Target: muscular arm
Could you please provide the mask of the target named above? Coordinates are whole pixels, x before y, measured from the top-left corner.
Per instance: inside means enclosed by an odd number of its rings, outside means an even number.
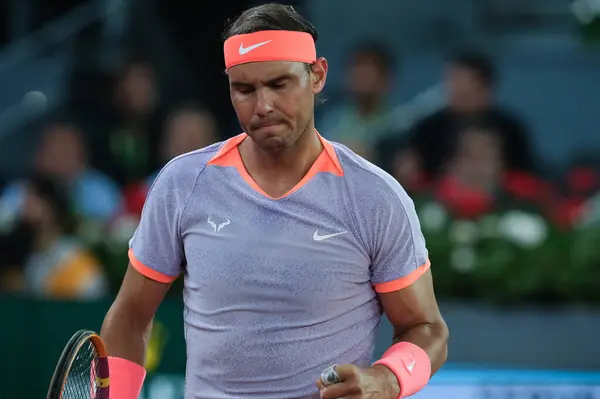
[[[121,287],[115,300],[108,312],[104,320],[101,331],[101,336],[105,343],[109,355],[129,360],[143,366],[144,365],[146,349],[153,318],[171,285],[149,279],[138,272],[130,264],[128,268]]]
[[[440,313],[434,293],[431,270],[427,270],[421,277],[408,287],[394,292],[379,294],[379,298],[385,313],[394,329],[393,343],[402,342],[410,342],[425,350],[431,360],[431,370],[432,376],[445,363],[447,356],[447,343],[449,335],[448,328]]]

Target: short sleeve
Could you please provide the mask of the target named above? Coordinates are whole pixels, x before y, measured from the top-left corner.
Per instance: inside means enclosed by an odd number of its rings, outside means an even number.
[[[426,272],[430,266],[425,242],[413,202],[399,184],[395,181],[388,184],[389,189],[378,204],[377,221],[371,225],[376,229],[369,235],[374,238],[371,271],[372,269],[371,282],[376,292],[385,293],[396,291],[408,287]]]
[[[169,283],[175,280],[182,272],[185,261],[180,229],[181,217],[184,208],[191,194],[187,183],[178,172],[176,164],[169,163],[158,175],[150,189],[144,205],[139,224],[129,243],[129,259],[131,264],[139,273],[158,282]]]

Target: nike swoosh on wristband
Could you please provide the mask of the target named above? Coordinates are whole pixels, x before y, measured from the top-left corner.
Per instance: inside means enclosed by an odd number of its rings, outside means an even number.
[[[402,362],[409,375],[412,375],[413,371],[414,368],[416,364],[416,360],[412,354],[411,353],[411,358],[410,363],[407,363],[404,359]]]
[[[264,42],[263,42],[252,45],[244,48],[243,45],[243,43],[241,43],[239,49],[239,53],[240,55],[244,55],[259,47],[260,47],[272,41],[273,40],[269,40]]]

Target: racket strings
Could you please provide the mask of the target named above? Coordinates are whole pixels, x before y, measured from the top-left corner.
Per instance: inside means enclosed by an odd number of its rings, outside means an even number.
[[[96,383],[98,360],[96,350],[92,342],[87,341],[78,351],[69,371],[65,382],[61,399],[96,399],[96,395],[97,387]]]

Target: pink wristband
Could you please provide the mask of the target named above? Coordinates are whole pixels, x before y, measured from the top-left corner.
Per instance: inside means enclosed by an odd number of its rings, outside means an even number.
[[[431,376],[431,362],[426,352],[418,346],[408,342],[400,342],[392,346],[385,352],[380,360],[376,361],[373,365],[381,364],[389,368],[397,378],[400,388],[399,399],[411,396],[418,392],[426,386]]]
[[[121,399],[136,399],[140,396],[141,390],[146,374],[146,370],[141,366],[131,361],[121,358],[108,356],[108,360],[110,377],[109,396],[110,398]]]

